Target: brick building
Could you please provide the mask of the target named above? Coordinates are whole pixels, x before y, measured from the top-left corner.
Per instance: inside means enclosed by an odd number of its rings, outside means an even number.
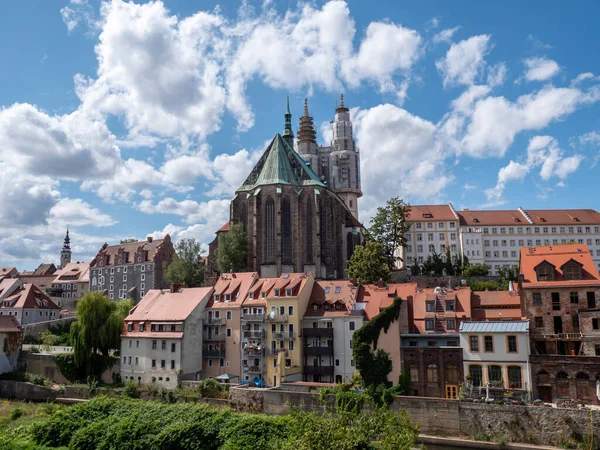
[[[521,250],[519,287],[521,295],[521,308],[526,318],[530,320],[531,369],[534,396],[545,401],[551,401],[557,398],[570,398],[587,403],[599,404],[600,400],[596,394],[596,380],[600,380],[600,356],[596,356],[600,338],[600,311],[598,303],[600,296],[600,276],[586,245],[555,246],[525,248]]]
[[[120,244],[110,246],[105,243],[91,262],[89,271],[90,291],[99,291],[105,293],[110,299],[122,299],[131,298],[136,304],[151,289],[160,289],[168,287],[163,275],[165,265],[170,264],[175,251],[168,233],[163,239],[155,239],[148,237],[146,241]]]

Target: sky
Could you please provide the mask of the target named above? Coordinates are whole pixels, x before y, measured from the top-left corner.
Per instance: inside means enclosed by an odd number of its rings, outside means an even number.
[[[597,194],[600,154],[600,59],[594,49],[600,40],[599,1],[562,2],[400,1],[215,1],[174,0],[139,2],[81,0],[1,2],[0,7],[0,169],[0,266],[14,265],[22,271],[46,262],[57,263],[66,227],[70,226],[73,260],[90,260],[105,241],[111,245],[125,238],[171,235],[174,241],[192,237],[206,245],[228,218],[229,202],[273,136],[282,131],[285,100],[289,95],[295,130],[307,96],[320,144],[329,144],[334,110],[342,92],[351,111],[356,139],[361,153],[362,197],[359,202],[360,218],[367,226],[371,215],[393,195],[413,204],[452,203],[458,209],[494,208],[499,209],[600,208]]]

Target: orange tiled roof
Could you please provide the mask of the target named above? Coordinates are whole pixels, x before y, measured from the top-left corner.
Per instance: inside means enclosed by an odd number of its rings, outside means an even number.
[[[21,332],[21,328],[18,322],[14,316],[10,315],[2,315],[0,318],[0,333],[4,333]]]
[[[530,223],[525,216],[518,210],[465,210],[463,211],[458,211],[461,225],[471,226],[494,225],[525,225]]]
[[[472,303],[471,320],[519,320],[522,318],[520,302],[520,297],[516,292],[506,291],[478,291],[472,293]]]
[[[401,284],[391,284],[381,288],[377,285],[361,285],[357,301],[365,304],[365,313],[367,320],[370,320],[380,313],[381,310],[391,305],[395,297],[399,297],[406,301],[410,302],[417,291],[417,283],[403,283]]]
[[[60,308],[44,293],[36,286],[30,283],[25,283],[22,288],[9,297],[0,302],[0,308],[16,308],[39,309],[55,309],[60,310]]]
[[[209,308],[239,308],[246,298],[250,289],[258,279],[258,273],[254,272],[242,272],[240,273],[225,273],[220,275],[214,287],[214,293],[221,295],[221,301],[217,302],[214,301],[214,295],[210,299],[206,307]],[[225,302],[223,297],[226,293],[231,295],[231,301]]]
[[[266,296],[269,296],[271,290],[275,284],[278,279],[276,278],[259,278],[249,289],[246,298],[243,302],[244,306],[266,306],[266,297],[262,299],[262,292],[266,292]],[[254,298],[250,298],[250,294],[251,292]]]
[[[571,224],[575,225],[590,224],[600,224],[600,213],[591,209],[568,209],[564,210],[528,210],[526,211],[535,224],[546,225],[567,225]]]
[[[292,297],[297,296],[299,292],[303,289],[308,279],[312,277],[312,274],[300,273],[282,273],[276,280],[275,284],[270,292],[270,293],[274,293],[275,289],[280,289],[280,295],[274,298],[280,299],[279,298],[287,296],[285,290],[289,289],[293,289]],[[268,293],[266,296],[270,298],[274,296]]]
[[[412,222],[441,221],[456,221],[458,220],[453,213],[449,205],[411,205],[411,210],[407,219],[407,221]]]
[[[520,257],[520,272],[523,278],[522,283],[523,288],[542,287],[581,286],[600,285],[600,276],[589,251],[586,245],[578,244],[572,244],[570,245],[547,246],[541,247],[525,247],[521,248]],[[581,265],[582,280],[565,280],[562,267],[569,261],[574,261]],[[537,281],[536,267],[545,262],[554,266],[554,281]]]
[[[56,274],[56,277],[53,281],[53,283],[66,283],[81,282],[85,282],[89,281],[89,268],[90,264],[86,262],[84,263],[70,263],[68,264]],[[72,277],[77,277],[73,279]]]
[[[220,232],[229,231],[230,227],[230,221],[227,221],[217,232],[217,233]]]
[[[125,321],[184,321],[191,313],[206,297],[212,293],[212,287],[202,287],[200,288],[186,288],[174,293],[157,289],[149,290],[136,306],[131,310]]]
[[[310,298],[305,315],[307,317],[321,317],[346,316],[350,315],[357,297],[358,287],[346,280],[319,280],[314,283]],[[326,311],[324,304],[331,305]],[[313,311],[315,304],[318,307],[317,311]]]

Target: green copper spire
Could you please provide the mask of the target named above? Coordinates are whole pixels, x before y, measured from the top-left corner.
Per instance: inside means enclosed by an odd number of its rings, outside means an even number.
[[[286,111],[284,116],[285,118],[285,125],[284,129],[283,138],[290,147],[290,148],[294,148],[294,132],[293,134],[291,119],[292,121],[292,115],[290,111],[289,102],[289,95],[287,99]]]

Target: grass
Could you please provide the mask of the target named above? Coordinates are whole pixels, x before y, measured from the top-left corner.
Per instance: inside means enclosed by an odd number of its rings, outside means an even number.
[[[37,403],[15,402],[4,400],[0,400],[0,448],[4,450],[44,450],[46,447],[36,445],[30,439],[28,431],[31,425],[44,420],[58,410],[61,406],[51,403]]]

